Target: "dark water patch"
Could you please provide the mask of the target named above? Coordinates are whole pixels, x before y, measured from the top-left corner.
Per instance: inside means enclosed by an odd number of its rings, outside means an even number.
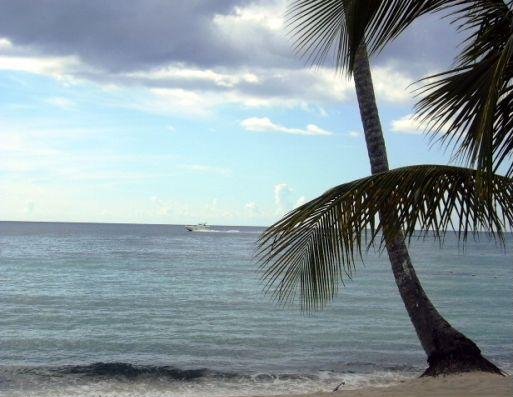
[[[141,378],[156,378],[180,381],[196,381],[205,378],[230,379],[242,376],[236,373],[215,371],[207,368],[187,369],[182,369],[171,366],[162,366],[136,365],[128,363],[117,362],[107,363],[99,362],[87,365],[66,366],[53,370],[58,373],[77,375],[95,378],[123,378],[129,380],[133,380]]]
[[[4,388],[9,384],[16,383],[20,381],[31,383],[36,381],[51,382],[59,379],[63,380],[92,382],[103,381],[151,381],[178,382],[227,381],[241,381],[259,384],[272,383],[278,381],[306,382],[313,381],[319,381],[329,373],[328,377],[335,377],[359,373],[372,373],[384,368],[371,363],[350,363],[344,369],[336,371],[319,371],[319,373],[279,373],[250,371],[246,372],[228,372],[218,371],[206,368],[183,369],[171,366],[140,365],[122,362],[98,362],[84,365],[44,366],[24,367],[16,366],[12,367],[6,366],[0,367],[0,388]],[[405,366],[396,366],[384,369],[392,371],[409,371],[413,367]]]
[[[8,397],[31,396],[46,397],[115,395],[120,397],[157,395],[179,397],[190,397],[195,395],[217,397],[288,394],[292,390],[299,394],[321,391],[330,392],[336,387],[362,388],[370,385],[391,384],[412,375],[386,372],[351,375],[350,370],[344,373],[329,371],[299,374],[294,373],[264,372],[240,373],[215,371],[208,368],[184,369],[168,366],[137,365],[123,362],[100,362],[87,365],[81,365],[18,367],[0,366],[0,395]]]
[[[171,384],[177,382],[184,383],[193,383],[205,381],[225,381],[250,379],[250,375],[216,371],[205,368],[189,369],[182,369],[170,366],[138,365],[120,362],[100,362],[87,365],[41,366],[28,367],[20,366],[11,367],[7,366],[0,366],[0,390],[17,389],[21,387],[36,388],[43,385],[58,384],[88,384],[106,381],[129,382],[147,382],[151,383],[162,382]]]
[[[119,380],[124,381],[147,380],[156,380],[188,382],[195,382],[205,380],[243,380],[260,383],[279,381],[296,381],[319,380],[319,376],[314,374],[276,373],[249,372],[243,373],[218,371],[207,368],[183,369],[171,366],[160,366],[142,365],[120,362],[99,362],[86,365],[67,365],[55,367],[40,366],[30,367],[0,367],[0,384],[6,384],[16,379],[25,378],[38,378],[42,380],[70,377],[88,380]]]

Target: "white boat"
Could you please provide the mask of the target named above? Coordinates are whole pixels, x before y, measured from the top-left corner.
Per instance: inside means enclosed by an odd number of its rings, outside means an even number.
[[[185,226],[186,230],[193,232],[207,232],[211,231],[210,226],[209,226],[205,223],[199,223],[196,225],[187,225]]]

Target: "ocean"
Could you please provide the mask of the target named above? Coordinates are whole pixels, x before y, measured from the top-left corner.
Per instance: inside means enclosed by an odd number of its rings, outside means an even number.
[[[237,396],[330,391],[342,383],[341,389],[386,384],[419,375],[426,366],[425,358],[397,291],[386,255],[371,251],[365,255],[354,276],[325,310],[306,315],[295,307],[279,307],[265,295],[255,259],[256,242],[263,229],[250,227],[213,227],[212,232],[187,232],[183,226],[165,225],[89,224],[0,222],[0,396],[177,396]],[[487,357],[509,372],[513,370],[513,277],[512,235],[507,236],[506,251],[484,235],[461,246],[453,234],[449,234],[442,249],[430,239],[412,241],[411,252],[419,276],[433,303],[451,323],[475,341]]]

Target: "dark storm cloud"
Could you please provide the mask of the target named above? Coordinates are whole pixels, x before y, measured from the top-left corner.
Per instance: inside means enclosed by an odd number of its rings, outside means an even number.
[[[227,47],[222,41],[217,39],[212,22],[213,15],[229,13],[236,5],[243,6],[249,0],[87,0],[0,0],[0,35],[8,38],[16,45],[28,46],[45,54],[60,55],[78,55],[86,62],[110,70],[131,70],[173,61],[183,61],[203,66],[234,63],[240,62],[244,55]]]
[[[292,55],[291,42],[282,31],[268,31],[262,26],[249,26],[246,32],[222,32],[213,20],[216,15],[227,15],[233,12],[235,7],[255,3],[266,5],[272,4],[273,0],[252,1],[248,0],[30,0],[0,0],[0,36],[10,39],[15,47],[22,46],[39,55],[78,55],[83,62],[93,67],[94,72],[81,71],[77,74],[91,73],[90,78],[96,80],[115,80],[121,77],[122,72],[153,69],[169,64],[178,63],[201,69],[209,68],[236,69],[241,67],[263,69],[268,68],[297,68],[305,65],[303,61]],[[447,20],[443,20],[437,15],[423,18],[389,46],[374,61],[378,66],[394,61],[397,69],[405,71],[414,77],[419,77],[430,71],[450,66],[457,49],[456,44],[461,41]],[[143,85],[158,86],[159,82],[141,79]],[[167,80],[165,86],[173,86],[173,81]],[[181,82],[193,86],[196,82]]]
[[[451,66],[459,49],[459,44],[463,41],[464,36],[456,31],[455,25],[450,23],[452,21],[442,13],[424,16],[417,21],[393,42],[389,44],[379,56],[375,60],[378,64],[386,63],[392,60],[400,64],[401,69],[405,69],[413,72],[419,69],[427,71],[431,71],[434,69],[447,68]]]

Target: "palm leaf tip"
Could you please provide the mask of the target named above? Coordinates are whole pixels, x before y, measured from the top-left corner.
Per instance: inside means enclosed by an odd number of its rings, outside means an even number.
[[[333,260],[340,252],[326,252],[326,248],[331,243],[329,238],[324,241],[317,240],[321,234],[320,229],[326,221],[317,218],[322,215],[323,204],[318,208],[318,199],[310,202],[297,209],[266,230],[259,241],[259,249],[258,254],[262,275],[265,285],[266,293],[271,295],[273,299],[282,304],[291,304],[299,299],[302,310],[307,311],[322,307],[335,295],[338,285],[333,283],[333,278],[327,280],[325,275],[339,273],[341,268],[333,267]],[[330,271],[323,270],[327,265],[332,265]],[[329,237],[332,233],[328,230],[324,237]]]

